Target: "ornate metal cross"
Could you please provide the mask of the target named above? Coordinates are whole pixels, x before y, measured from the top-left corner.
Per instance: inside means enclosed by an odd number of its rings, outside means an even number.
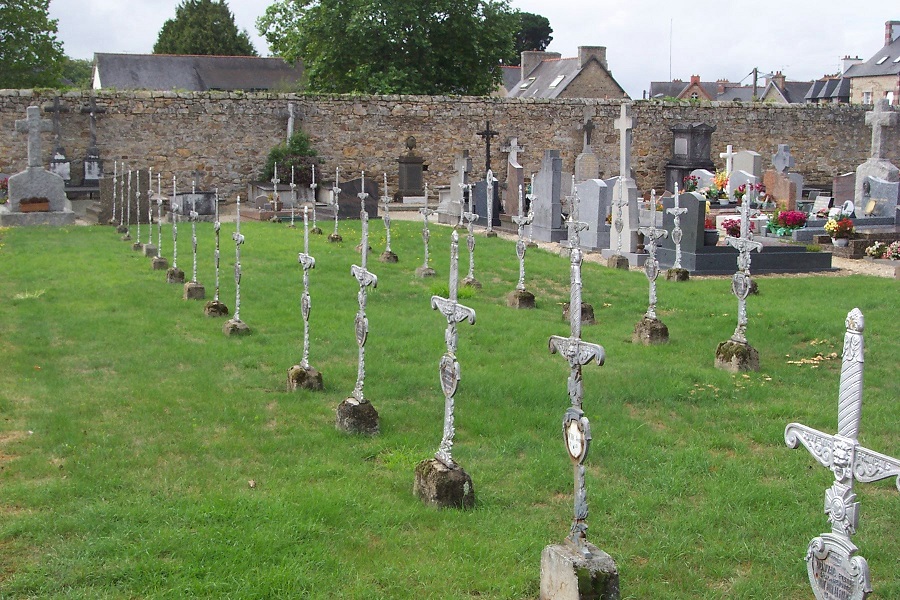
[[[177,233],[178,215],[182,210],[182,206],[177,202],[177,193],[176,176],[173,174],[173,186],[172,207],[173,225],[172,229],[173,241],[173,259],[172,268],[177,270]]]
[[[301,312],[304,324],[304,343],[302,359],[299,365],[304,369],[309,369],[309,364],[308,360],[309,354],[309,317],[311,305],[309,293],[309,271],[315,267],[315,259],[309,253],[309,234],[308,207],[304,205],[303,210],[304,232],[304,248],[303,252],[298,254],[298,261],[302,267],[303,271],[303,291],[301,297]]]
[[[157,208],[157,226],[158,240],[156,257],[161,259],[162,255],[162,212],[163,198],[161,192],[161,173],[157,173],[157,196],[156,200]],[[218,211],[218,206],[217,204],[216,209]],[[217,220],[218,222],[218,212],[217,213]],[[217,248],[218,246],[218,239],[217,241]]]
[[[493,211],[494,189],[496,182],[496,180],[493,174],[492,170],[488,170],[486,177],[486,198],[487,220],[487,228],[486,232],[489,237],[493,232]]]
[[[240,196],[237,196],[236,209],[236,227],[235,231],[231,236],[235,243],[236,259],[234,268],[235,290],[236,295],[235,304],[234,321],[240,322],[240,289],[241,275],[240,250],[241,245],[245,242],[245,238],[240,232]]]
[[[656,287],[656,282],[659,272],[659,264],[656,256],[657,244],[657,240],[668,238],[668,233],[665,229],[656,227],[657,203],[655,189],[651,190],[650,205],[650,225],[647,227],[640,227],[639,232],[649,241],[646,245],[650,257],[644,263],[644,270],[649,282],[649,302],[646,317],[650,319],[657,319],[655,309],[657,300]]]
[[[196,210],[196,193],[195,184],[192,183],[192,205],[189,213],[189,217],[192,227],[192,243],[193,259],[192,282],[197,284],[197,243],[196,226],[199,216]]]
[[[623,211],[625,203],[624,194],[625,187],[624,182],[625,178],[620,176],[618,184],[619,193],[616,202],[617,212],[614,221],[614,227],[617,233],[617,239],[616,256],[621,256],[622,248],[622,232],[624,229],[624,220]]]
[[[858,549],[849,538],[858,529],[859,503],[853,490],[854,482],[870,482],[897,476],[896,486],[900,491],[900,460],[873,451],[860,445],[857,439],[861,420],[864,349],[863,339],[864,319],[860,310],[856,307],[847,315],[844,341],[838,405],[838,434],[830,435],[798,423],[789,423],[785,430],[785,443],[795,449],[802,443],[819,463],[833,471],[835,480],[825,495],[825,510],[832,528],[831,533],[824,533],[810,541],[806,558],[810,581],[817,600],[830,600],[837,597],[864,600],[872,590],[867,562],[863,557],[854,555]],[[845,595],[831,594],[835,587],[848,591]]]
[[[385,253],[391,253],[391,222],[389,206],[391,199],[388,192],[387,178],[386,171],[383,175],[384,194],[381,198],[384,212],[383,217],[383,222],[386,232],[386,242]],[[426,206],[427,204],[427,194],[426,196]]]
[[[215,262],[215,283],[214,302],[219,302],[220,280],[219,278],[220,258],[220,234],[221,224],[219,220],[219,204],[218,189],[215,187],[215,219],[213,224],[215,237],[214,264]]]
[[[469,198],[469,211],[462,210],[461,216],[466,224],[467,230],[467,246],[469,253],[469,270],[466,279],[471,281],[475,281],[474,269],[475,265],[474,258],[475,240],[473,224],[478,220],[479,216],[474,210],[473,204],[474,204],[472,189],[472,184],[464,184],[468,188]]]
[[[428,219],[435,211],[429,208],[428,207],[428,183],[426,182],[424,186],[424,208],[419,209],[419,211],[423,217],[423,224],[422,235],[424,246],[424,260],[422,270],[429,270],[429,250],[430,232]]]
[[[517,283],[516,289],[521,291],[525,290],[525,260],[526,244],[524,240],[524,229],[526,225],[530,225],[533,220],[533,213],[529,213],[526,217],[523,213],[523,189],[521,185],[518,190],[519,200],[519,214],[511,219],[517,226],[518,239],[516,245],[516,253],[519,260],[519,279]]]
[[[152,195],[152,175],[153,169],[151,165],[148,170],[148,184],[146,193],[148,208],[148,227],[147,244],[152,245],[153,218],[152,217],[152,205],[151,201]]]
[[[293,163],[291,166],[291,180],[290,184],[291,196],[291,218],[290,225],[292,228],[295,227],[295,208],[297,200],[295,178],[295,169]]]
[[[434,457],[450,469],[458,467],[451,455],[453,440],[455,434],[454,423],[454,397],[460,378],[460,367],[456,357],[458,339],[457,324],[466,320],[471,324],[475,323],[476,315],[474,310],[458,303],[458,255],[459,237],[455,228],[451,234],[449,289],[448,299],[436,295],[431,298],[432,309],[440,311],[447,319],[447,327],[445,331],[447,350],[440,360],[439,367],[439,377],[445,397],[445,414],[442,441]]]
[[[126,212],[126,227],[129,229],[126,231],[126,235],[130,234],[131,216],[131,186],[132,172],[129,168],[127,179],[127,192],[125,196]]]
[[[675,182],[674,201],[674,208],[665,209],[667,213],[673,215],[674,224],[671,236],[675,246],[675,257],[673,267],[675,269],[682,269],[681,260],[681,242],[683,234],[680,224],[680,215],[687,213],[687,208],[680,207],[679,200],[679,191],[678,184]]]
[[[532,172],[529,187],[529,192],[526,196],[529,202],[529,208],[528,215],[530,219],[528,245],[535,245],[533,238],[534,207],[537,196],[534,191],[535,174]]]
[[[570,335],[567,339],[560,336],[551,336],[549,340],[550,352],[562,355],[570,364],[570,373],[567,386],[571,407],[566,411],[563,421],[563,432],[569,454],[573,464],[575,487],[574,516],[567,542],[585,557],[592,557],[586,543],[588,507],[586,496],[584,463],[591,439],[589,422],[582,410],[583,389],[582,367],[595,360],[601,366],[605,359],[605,351],[601,346],[580,340],[581,326],[582,291],[581,268],[583,257],[580,246],[579,231],[586,229],[588,224],[577,222],[572,210],[568,218],[569,238],[571,242],[570,269]]]
[[[280,199],[278,188],[278,184],[280,183],[280,179],[278,176],[278,164],[276,160],[274,164],[273,178],[270,180],[273,185],[273,208]]]
[[[357,380],[352,395],[353,399],[359,404],[369,402],[364,398],[363,388],[365,376],[365,345],[369,329],[366,315],[367,293],[367,287],[377,287],[377,276],[367,270],[368,240],[368,214],[365,209],[365,205],[363,203],[360,217],[362,230],[361,253],[361,266],[351,265],[351,273],[359,284],[358,300],[359,308],[355,321],[356,338],[359,347],[358,370]]]
[[[310,186],[309,186],[312,192],[312,220],[313,226],[312,230],[314,233],[321,234],[321,230],[317,227],[316,210],[316,189],[317,185],[316,183],[315,164],[312,162],[311,167],[312,178]]]
[[[753,240],[749,230],[749,208],[752,192],[748,191],[746,197],[742,203],[741,210],[740,236],[736,238],[730,236],[726,237],[726,243],[739,251],[737,260],[738,270],[732,278],[732,291],[738,299],[738,324],[730,340],[738,343],[747,344],[746,329],[748,320],[746,308],[746,300],[750,292],[752,282],[750,274],[751,250],[762,251],[762,244]]]
[[[888,99],[880,99],[875,102],[874,110],[866,113],[865,120],[866,124],[872,126],[871,158],[885,158],[885,145],[883,139],[883,128],[896,126],[900,117],[891,107]]]
[[[491,130],[490,121],[486,121],[486,126],[484,130],[476,133],[479,136],[484,138],[486,151],[485,164],[485,171],[486,173],[491,170],[491,138],[499,135],[499,132]]]
[[[141,234],[140,211],[140,169],[135,171],[135,193],[134,197],[136,220],[137,233],[136,240],[136,245],[140,245]]]
[[[119,219],[119,227],[124,227],[125,211],[125,193],[126,165],[123,161],[121,176],[119,179],[119,198],[120,202]]]
[[[110,222],[114,224],[116,219],[116,189],[118,178],[118,161],[114,159],[114,171],[112,181],[112,213],[111,217]]]
[[[334,227],[333,236],[338,236],[338,224],[339,202],[339,196],[341,192],[341,188],[339,186],[339,177],[340,167],[336,167],[335,178],[335,182],[332,188],[332,201],[334,213]]]

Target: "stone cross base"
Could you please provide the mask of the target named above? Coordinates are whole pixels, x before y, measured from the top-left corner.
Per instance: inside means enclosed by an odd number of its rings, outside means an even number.
[[[132,244],[132,250],[138,252],[143,252],[143,244],[138,242],[136,242]]]
[[[607,258],[607,267],[616,269],[629,270],[629,263],[628,259],[624,256],[619,254],[613,254]]]
[[[680,282],[689,281],[690,277],[689,270],[681,268],[679,269],[671,268],[666,271],[666,280]]]
[[[481,289],[482,287],[481,283],[474,277],[470,277],[466,276],[462,281],[462,285],[466,287],[470,287],[476,289]]]
[[[423,278],[434,277],[436,273],[433,268],[421,266],[416,269],[415,273],[417,277]]]
[[[508,294],[507,299],[507,306],[512,308],[521,309],[535,309],[535,295],[526,290],[519,290],[517,289]]]
[[[204,314],[208,317],[217,317],[226,316],[230,313],[228,307],[223,303],[217,300],[213,300],[206,303],[204,309]]]
[[[157,247],[153,244],[147,243],[142,246],[143,253],[145,257],[155,257],[157,253]]]
[[[398,263],[398,256],[392,251],[384,251],[379,258],[380,262],[389,263]]]
[[[197,282],[188,282],[184,284],[183,300],[201,300],[205,299],[205,289],[203,285]]]
[[[716,350],[714,367],[734,373],[746,371],[759,371],[759,352],[747,343],[741,343],[730,339],[719,344]]]
[[[615,249],[602,249],[601,256],[607,260],[607,266],[611,268],[617,268],[622,269],[634,267],[642,268],[644,263],[650,255],[646,252],[623,252],[619,255],[615,254]]]
[[[299,365],[294,365],[289,369],[287,379],[287,391],[295,391],[299,389],[306,389],[314,391],[320,391],[324,389],[322,373],[312,367],[303,367]]]
[[[495,231],[491,230],[489,231],[485,231],[484,235],[486,236],[484,237],[492,238],[497,237],[497,233]]]
[[[10,212],[0,210],[0,226],[6,227],[15,226],[33,226],[37,225],[58,226],[62,226],[73,225],[76,220],[75,212]]]
[[[116,233],[120,234],[124,234],[128,232],[128,226],[123,224],[116,226]]]
[[[184,272],[180,269],[172,267],[168,269],[166,275],[166,279],[167,283],[174,284],[183,284],[185,280]]]
[[[460,466],[452,470],[436,459],[432,458],[420,462],[416,467],[415,471],[414,494],[427,505],[442,508],[456,508],[469,509],[474,507],[475,501],[474,489],[471,478]]]
[[[125,234],[120,238],[122,242],[123,241],[131,241],[132,238],[131,238],[130,234],[126,228]]]
[[[154,257],[152,261],[152,270],[169,270],[169,264],[167,259],[163,257]]]
[[[596,323],[594,315],[594,310],[591,304],[583,302],[581,308],[581,321],[582,325],[593,325]],[[570,318],[569,311],[570,304],[568,302],[563,304],[562,316],[564,321],[569,322]]]
[[[339,234],[335,234],[333,233],[328,235],[327,240],[330,242],[335,243],[342,242],[343,240],[342,236]]]
[[[669,339],[669,334],[667,326],[661,321],[657,319],[652,319],[644,316],[635,326],[632,338],[632,343],[641,343],[644,345],[651,345],[668,343]]]
[[[610,556],[590,543],[585,544],[593,556],[587,559],[569,545],[554,545],[546,546],[541,555],[540,578],[540,600],[616,600],[620,599],[619,584],[619,576],[616,564]]]
[[[236,319],[230,319],[223,326],[223,333],[227,336],[235,336],[248,335],[251,331],[248,325],[241,321]]]
[[[337,429],[348,433],[374,435],[379,433],[379,417],[377,412],[370,402],[359,403],[356,399],[351,397],[345,400],[337,407],[336,418],[336,425]]]
[[[323,230],[319,227],[317,226],[310,229],[310,233],[312,234],[319,235],[323,235]]]

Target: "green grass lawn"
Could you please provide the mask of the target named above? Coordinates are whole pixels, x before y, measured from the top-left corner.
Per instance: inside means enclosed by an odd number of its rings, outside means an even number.
[[[447,321],[430,307],[430,295],[447,289],[449,228],[432,227],[433,281],[412,274],[422,262],[421,223],[395,222],[391,237],[399,264],[378,263],[385,239],[380,222],[372,221],[370,270],[378,276],[378,288],[369,292],[366,395],[381,414],[380,436],[351,437],[334,429],[334,409],[354,388],[357,364],[354,324],[358,287],[349,266],[358,262],[359,221],[341,222],[342,244],[311,238],[311,364],[324,374],[325,392],[285,392],[286,370],[301,359],[303,327],[300,314],[302,230],[269,223],[243,223],[241,317],[253,330],[249,337],[227,338],[221,320],[203,317],[203,302],[181,300],[182,291],[107,227],[19,228],[0,233],[0,598],[538,598],[540,550],[565,538],[572,514],[573,477],[561,434],[568,364],[548,351],[548,336],[569,334],[559,304],[568,300],[569,260],[541,251],[529,250],[527,284],[539,303],[535,311],[515,311],[504,304],[519,274],[512,242],[478,237],[475,274],[484,287],[463,300],[478,312],[476,325],[460,324],[455,457],[473,477],[478,504],[471,512],[426,508],[412,493],[415,464],[433,454],[441,438],[444,403],[437,375]],[[808,540],[829,529],[822,505],[833,476],[805,451],[786,448],[782,431],[791,420],[835,433],[841,348],[846,313],[857,305],[865,313],[867,347],[861,444],[881,453],[900,456],[898,282],[867,277],[760,277],[760,295],[749,297],[749,340],[760,352],[761,372],[735,376],[713,368],[714,348],[735,330],[737,304],[726,278],[659,284],[658,314],[670,329],[671,343],[649,348],[631,344],[631,331],[646,309],[647,283],[643,274],[584,264],[584,300],[594,305],[598,323],[584,328],[582,338],[605,346],[606,365],[584,367],[585,408],[594,436],[588,463],[589,539],[618,561],[623,599],[812,599],[804,561]],[[900,598],[900,497],[892,479],[856,487],[861,505],[860,532],[853,537],[870,566],[876,599]],[[234,310],[232,224],[223,225],[222,300]],[[212,226],[199,224],[200,282],[213,294]],[[178,264],[190,276],[190,228],[182,228]],[[165,227],[163,253],[171,259],[171,232]],[[469,264],[463,237],[461,271]]]

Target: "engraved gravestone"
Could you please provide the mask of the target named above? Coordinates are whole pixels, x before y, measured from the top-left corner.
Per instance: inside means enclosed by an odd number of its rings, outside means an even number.
[[[540,170],[533,179],[533,186],[536,200],[532,205],[534,212],[534,220],[531,227],[531,233],[534,239],[543,242],[558,242],[566,238],[566,231],[563,226],[561,201],[562,161],[558,150],[545,150]]]
[[[838,407],[838,434],[831,435],[798,423],[787,424],[784,435],[786,444],[791,448],[797,448],[802,444],[820,464],[833,471],[835,480],[825,495],[825,509],[832,530],[815,538],[809,544],[806,555],[807,569],[811,586],[817,600],[864,600],[873,591],[867,561],[856,553],[858,549],[851,539],[859,524],[859,503],[853,488],[856,482],[870,482],[897,476],[896,486],[900,491],[900,460],[873,451],[860,445],[857,440],[861,421],[864,350],[863,337],[864,319],[860,310],[856,307],[847,315],[840,380]]]

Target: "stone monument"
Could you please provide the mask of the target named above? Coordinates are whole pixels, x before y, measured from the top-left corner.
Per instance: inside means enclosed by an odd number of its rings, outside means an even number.
[[[75,216],[64,190],[65,184],[62,177],[44,169],[41,163],[41,133],[51,131],[51,122],[40,117],[40,107],[31,106],[26,109],[26,119],[15,121],[15,132],[27,134],[27,169],[8,178],[8,196],[7,203],[0,206],[0,226],[52,225],[56,226],[74,224]]]
[[[866,113],[866,124],[872,126],[871,157],[856,168],[854,199],[860,217],[864,214],[890,217],[896,220],[897,205],[900,185],[900,170],[885,157],[885,143],[883,137],[883,129],[897,126],[900,117],[885,98],[876,102],[874,110]]]
[[[536,201],[530,204],[534,212],[534,218],[531,228],[531,235],[540,242],[557,242],[566,239],[566,230],[563,225],[561,200],[562,160],[558,150],[545,150],[539,172],[532,180],[533,193],[536,197]]]
[[[595,598],[619,600],[619,580],[616,564],[610,556],[586,540],[588,508],[585,478],[585,463],[591,439],[590,424],[582,409],[583,388],[582,367],[594,361],[601,366],[605,359],[604,349],[596,344],[585,342],[581,339],[581,265],[583,258],[577,233],[587,225],[576,222],[570,212],[568,223],[571,243],[570,264],[570,334],[568,338],[553,335],[549,341],[550,352],[560,354],[571,365],[567,388],[571,405],[565,413],[562,423],[563,438],[574,471],[574,514],[569,534],[564,543],[545,547],[541,557],[540,599],[564,598],[568,599]]]
[[[738,250],[737,271],[732,278],[732,291],[738,299],[738,320],[736,328],[730,339],[720,343],[716,349],[714,367],[732,372],[759,371],[759,352],[749,344],[746,337],[746,329],[748,321],[746,306],[746,300],[752,288],[753,283],[750,274],[751,250],[761,251],[762,244],[753,240],[753,236],[749,229],[749,209],[754,193],[749,190],[741,207],[740,237],[726,237],[726,243]]]
[[[398,157],[399,175],[399,186],[398,193],[401,198],[418,198],[424,195],[424,173],[425,167],[423,158],[415,155],[416,140],[414,136],[409,136],[406,141],[407,154]]]
[[[682,185],[685,178],[695,170],[714,170],[715,166],[710,157],[711,147],[711,137],[717,127],[703,123],[699,123],[681,124],[676,125],[671,128],[673,135],[672,157],[667,163],[665,168],[666,178],[666,191],[673,191],[676,184]]]
[[[240,258],[240,246],[245,243],[245,238],[240,232],[240,196],[237,196],[236,205],[236,222],[235,231],[232,235],[235,245],[236,256],[234,269],[235,289],[235,309],[233,318],[227,321],[223,326],[223,332],[226,336],[250,334],[251,331],[248,325],[241,320],[240,315],[240,285],[242,273]]]
[[[304,206],[303,210],[304,232],[304,251],[298,254],[298,260],[303,270],[303,291],[301,295],[301,315],[303,320],[304,332],[303,353],[300,363],[291,367],[288,371],[287,386],[290,392],[301,388],[318,391],[323,389],[323,375],[309,364],[309,319],[311,304],[309,292],[309,271],[315,267],[315,259],[309,253],[309,232],[308,207]]]
[[[872,591],[867,560],[856,554],[858,549],[851,540],[859,525],[859,503],[853,488],[856,481],[865,483],[897,476],[896,486],[900,491],[900,460],[870,450],[857,443],[861,420],[864,353],[863,335],[864,319],[859,309],[855,308],[847,315],[844,341],[838,405],[838,434],[831,435],[798,423],[787,424],[785,431],[785,442],[791,448],[797,448],[802,443],[818,462],[833,472],[835,480],[825,495],[825,511],[831,524],[831,532],[822,534],[810,541],[806,555],[807,570],[811,586],[817,600],[865,600]]]
[[[524,203],[523,192],[523,186],[520,186],[518,192],[518,215],[513,217],[513,222],[516,224],[518,237],[516,244],[516,252],[519,262],[519,278],[515,289],[507,297],[507,306],[519,309],[533,309],[535,306],[535,295],[525,288],[525,256],[527,244],[524,239],[524,232],[525,226],[530,224],[533,219],[533,215],[529,214],[527,216],[523,214]]]
[[[656,209],[657,205],[655,189],[650,192],[650,225],[639,229],[645,240],[649,256],[644,262],[644,270],[649,283],[649,302],[647,311],[642,318],[635,326],[632,338],[632,342],[647,345],[667,343],[669,339],[668,327],[658,318],[655,311],[657,300],[656,280],[659,273],[659,264],[656,256],[657,240],[668,238],[668,231],[656,227]]]
[[[473,325],[476,321],[475,310],[458,303],[458,232],[454,229],[451,233],[451,248],[448,298],[432,295],[431,302],[432,308],[441,312],[447,320],[445,335],[447,350],[439,362],[439,378],[445,398],[445,411],[442,441],[433,459],[424,460],[417,465],[415,471],[414,493],[426,504],[443,508],[473,508],[475,500],[474,489],[471,478],[452,457],[451,452],[455,435],[454,418],[455,402],[454,398],[460,379],[460,368],[456,355],[458,340],[457,324],[467,320]]]
[[[218,190],[216,187],[215,192],[215,218],[213,225],[215,240],[214,259],[215,281],[214,298],[205,304],[204,309],[204,314],[209,317],[215,317],[226,316],[230,313],[228,307],[219,300],[220,284],[220,279],[219,275],[220,267],[220,236],[221,224],[219,220],[219,205]]]
[[[358,299],[359,307],[355,320],[355,330],[359,351],[357,380],[352,394],[337,407],[336,416],[336,427],[340,430],[351,433],[374,434],[379,433],[379,416],[371,402],[364,396],[363,389],[365,377],[365,346],[369,330],[366,314],[367,287],[377,287],[377,277],[367,270],[368,240],[368,214],[363,203],[360,215],[362,231],[361,250],[361,266],[351,265],[351,273],[359,284]]]

